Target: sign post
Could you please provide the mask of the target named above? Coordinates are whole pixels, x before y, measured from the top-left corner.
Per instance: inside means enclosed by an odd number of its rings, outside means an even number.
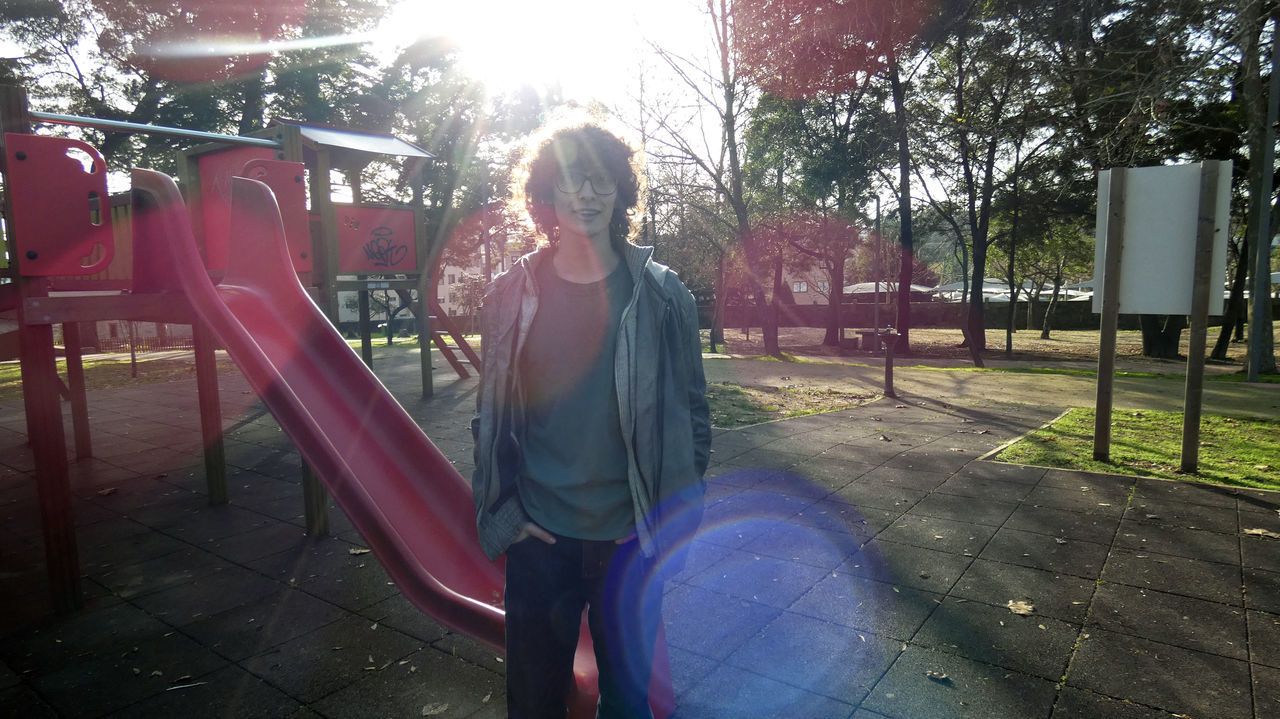
[[[1094,460],[1109,461],[1118,314],[1191,315],[1190,342],[1185,396],[1182,470],[1194,473],[1197,462],[1208,315],[1221,314],[1223,303],[1221,280],[1225,275],[1227,223],[1229,219],[1231,161],[1206,161],[1197,164],[1141,168],[1118,168],[1100,173],[1095,268],[1103,273],[1094,296],[1094,310],[1101,313],[1100,350],[1094,440]]]
[[[1109,171],[1105,223],[1105,240],[1103,286],[1100,328],[1100,344],[1095,415],[1093,459],[1105,462],[1109,460],[1116,346],[1119,310],[1119,292],[1120,270],[1124,238],[1124,205],[1126,168],[1116,168]]]
[[[1184,473],[1196,473],[1198,464],[1198,451],[1202,406],[1209,297],[1213,284],[1212,268],[1218,176],[1219,168],[1217,162],[1202,162],[1201,166],[1200,189],[1196,235],[1189,337],[1189,346],[1184,405],[1184,418],[1180,470]]]

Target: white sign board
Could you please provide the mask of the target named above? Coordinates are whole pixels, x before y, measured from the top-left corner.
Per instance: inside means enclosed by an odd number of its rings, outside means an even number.
[[[1119,312],[1123,314],[1187,314],[1191,312],[1194,261],[1199,205],[1200,163],[1183,165],[1127,169],[1125,181],[1123,224],[1123,249],[1120,261]],[[1222,315],[1230,207],[1231,161],[1218,161],[1219,166],[1209,304],[1209,315]],[[1111,171],[1099,172],[1097,206],[1093,312],[1100,313],[1102,309]]]

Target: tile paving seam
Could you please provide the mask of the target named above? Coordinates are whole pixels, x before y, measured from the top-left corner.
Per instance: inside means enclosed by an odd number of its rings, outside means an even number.
[[[1117,525],[1112,535],[1106,560],[1098,570],[1093,589],[1090,593],[1088,601],[1080,624],[1081,628],[1071,649],[1068,654],[1067,661],[1061,677],[1056,684],[1056,692],[1052,709],[1055,710],[1063,695],[1063,691],[1070,677],[1082,643],[1086,637],[1085,627],[1089,626],[1090,619],[1093,614],[1098,591],[1098,586],[1109,562],[1120,532],[1121,523],[1117,521]],[[1132,502],[1136,488],[1136,482],[1131,487],[1124,506],[1126,512]],[[1115,699],[1119,697],[1110,697]]]

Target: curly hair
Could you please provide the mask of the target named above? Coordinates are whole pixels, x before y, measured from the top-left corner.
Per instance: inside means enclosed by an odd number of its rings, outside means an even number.
[[[620,250],[630,235],[632,213],[640,211],[641,174],[634,149],[616,134],[592,120],[579,120],[571,123],[559,123],[546,127],[532,139],[513,178],[514,204],[523,205],[538,232],[553,244],[558,240],[558,225],[554,207],[554,179],[560,167],[583,170],[598,167],[608,172],[617,182],[617,193],[609,226],[611,244]]]

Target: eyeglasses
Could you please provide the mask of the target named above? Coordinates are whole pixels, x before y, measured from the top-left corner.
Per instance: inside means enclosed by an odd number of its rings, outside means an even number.
[[[574,194],[580,192],[583,188],[585,183],[589,181],[594,193],[599,196],[606,196],[614,194],[617,188],[617,182],[613,177],[607,174],[589,174],[575,170],[564,172],[556,172],[555,185],[557,190],[567,194]]]

